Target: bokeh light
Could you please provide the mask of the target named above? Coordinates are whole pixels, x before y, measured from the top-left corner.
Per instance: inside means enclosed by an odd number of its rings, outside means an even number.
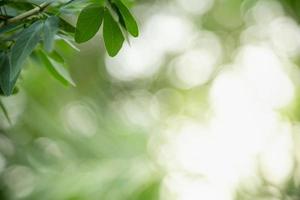
[[[103,51],[98,49],[102,39],[99,35],[89,43],[78,47],[82,50],[66,60],[71,66],[72,75],[77,82],[77,88],[64,88],[52,80],[48,80],[46,73],[29,62],[24,74],[26,78],[21,92],[15,96],[1,99],[10,112],[11,124],[0,113],[0,200],[40,199],[56,200],[200,200],[299,199],[300,184],[299,179],[299,118],[299,80],[300,30],[298,12],[296,3],[289,6],[284,0],[179,0],[165,1],[136,1],[132,9],[137,17],[140,28],[140,38],[130,38],[116,57],[110,57]]]

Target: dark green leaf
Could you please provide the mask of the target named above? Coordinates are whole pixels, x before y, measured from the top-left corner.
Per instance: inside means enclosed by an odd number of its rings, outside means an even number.
[[[59,18],[59,28],[63,30],[64,31],[68,32],[69,33],[75,33],[76,28],[71,24],[65,20],[61,18]]]
[[[7,96],[11,95],[13,92],[16,81],[18,76],[13,80],[12,81],[10,80],[11,68],[10,62],[9,55],[5,53],[2,53],[0,56],[0,83],[1,89],[4,95]]]
[[[102,23],[103,19],[104,7],[95,3],[84,8],[81,12],[78,19],[76,29],[75,37],[75,41],[79,43],[85,42],[91,39],[98,31]]]
[[[33,4],[29,2],[13,1],[8,1],[8,4],[9,6],[18,10],[22,10],[26,11],[34,8],[34,5]]]
[[[0,34],[3,34],[8,32],[13,31],[21,27],[23,24],[24,23],[21,22],[12,24],[5,25],[5,26],[0,28]]]
[[[53,76],[55,78],[63,84],[66,85],[72,84],[71,85],[75,86],[75,84],[71,77],[69,73],[61,64],[50,58],[43,52],[42,51],[38,51],[37,53],[42,62],[48,70]]]
[[[126,26],[125,21],[120,11],[120,10],[115,3],[112,3],[111,6],[113,10],[117,14],[119,22],[123,28],[124,27],[126,30]]]
[[[108,10],[106,8],[104,15],[104,21],[103,34],[105,45],[109,55],[111,56],[115,56],[119,51],[122,47],[124,41],[124,37],[120,28],[118,24],[113,18]]]
[[[45,21],[44,28],[44,46],[46,50],[46,51],[50,52],[52,51],[55,38],[55,36],[57,33],[59,29],[58,30],[59,22],[59,18],[55,16],[51,16]]]
[[[15,95],[15,94],[19,93],[19,88],[18,87],[14,87],[13,91],[11,95]],[[8,95],[5,95],[1,88],[0,89],[0,96],[6,96]]]
[[[26,59],[32,52],[40,40],[40,36],[41,30],[43,23],[40,21],[38,21],[34,23],[29,27],[23,30],[19,36],[15,44],[12,49],[11,54],[11,69],[10,80],[14,80],[17,77],[21,70],[22,66],[24,63]]]
[[[114,1],[121,15],[121,17],[119,14],[120,19],[120,23],[125,23],[125,27],[132,36],[137,37],[139,35],[139,31],[138,26],[136,21],[128,9],[121,1],[122,0],[116,0]]]

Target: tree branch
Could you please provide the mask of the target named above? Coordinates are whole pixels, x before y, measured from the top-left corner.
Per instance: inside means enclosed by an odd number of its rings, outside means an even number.
[[[9,19],[4,22],[0,23],[0,28],[6,25],[7,24],[15,23],[27,18],[36,14],[42,11],[48,7],[51,3],[52,2],[45,2],[36,7],[26,12],[14,17]]]

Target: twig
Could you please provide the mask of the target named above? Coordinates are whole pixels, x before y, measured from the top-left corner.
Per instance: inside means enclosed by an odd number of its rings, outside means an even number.
[[[5,22],[4,23],[0,23],[0,28],[4,26],[5,25],[18,22],[22,20],[32,16],[42,11],[48,7],[51,3],[52,2],[45,2],[39,5],[39,6],[32,9],[26,12],[14,17],[9,19]]]

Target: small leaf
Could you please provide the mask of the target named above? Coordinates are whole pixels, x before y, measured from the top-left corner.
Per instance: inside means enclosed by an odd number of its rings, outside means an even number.
[[[11,65],[11,69],[10,80],[14,80],[17,77],[21,70],[22,66],[24,63],[26,59],[32,52],[40,40],[40,36],[42,25],[43,23],[40,21],[38,21],[34,23],[29,27],[23,30],[20,34],[16,42],[12,48],[11,55],[11,59],[10,61]]]
[[[75,36],[75,41],[78,43],[86,42],[96,35],[102,23],[103,19],[104,7],[100,5],[96,4],[91,4],[83,9],[80,14],[77,22]]]
[[[50,58],[42,51],[38,51],[37,53],[39,57],[44,64],[45,66],[48,70],[53,76],[55,78],[63,84],[67,86],[70,84],[73,86],[75,86],[75,84],[71,77],[69,73],[61,64]]]
[[[132,15],[128,9],[121,1],[122,0],[114,0],[115,4],[117,7],[121,15],[121,17],[119,14],[120,19],[120,23],[125,23],[125,27],[132,36],[137,37],[138,37],[139,33],[139,31],[137,23],[135,19]]]
[[[103,34],[105,45],[109,55],[113,57],[114,56],[119,52],[122,47],[124,41],[124,37],[120,28],[118,24],[113,18],[108,10],[106,8],[104,15],[104,21]]]
[[[53,46],[56,33],[57,34],[59,26],[59,18],[55,16],[51,16],[45,21],[44,26],[44,46],[47,52],[51,52],[53,50]]]

